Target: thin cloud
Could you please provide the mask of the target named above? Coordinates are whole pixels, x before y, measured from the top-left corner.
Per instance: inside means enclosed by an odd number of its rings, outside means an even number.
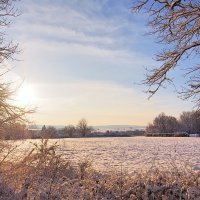
[[[45,123],[46,119],[48,124],[62,124],[70,119],[77,120],[82,117],[86,117],[92,124],[102,124],[103,120],[109,123],[141,124],[142,125],[150,121],[155,115],[155,113],[163,111],[178,112],[182,110],[182,106],[177,99],[166,94],[158,95],[150,101],[147,101],[147,96],[141,92],[141,88],[133,87],[133,83],[143,78],[144,71],[142,67],[155,65],[155,63],[151,58],[155,49],[152,40],[149,40],[141,35],[146,31],[142,23],[145,16],[136,17],[132,15],[128,6],[127,1],[90,0],[48,1],[31,0],[29,1],[21,1],[21,6],[24,12],[17,24],[12,29],[13,37],[19,41],[23,50],[22,58],[23,62],[18,63],[16,69],[22,77],[24,77],[37,88],[38,96],[38,112],[35,116],[37,123]],[[173,107],[171,110],[165,105],[170,105],[170,101]]]
[[[133,21],[128,20],[128,18],[122,18],[122,16],[114,15],[112,17],[98,16],[99,9],[99,5],[104,5],[101,3],[95,4],[96,6],[92,7],[88,4],[84,2],[84,5],[86,5],[86,9],[77,9],[75,2],[72,6],[64,4],[59,4],[53,5],[49,4],[45,4],[45,6],[32,2],[22,6],[22,8],[27,11],[23,14],[23,19],[16,26],[14,30],[19,32],[18,34],[28,38],[39,38],[47,41],[52,40],[60,41],[60,43],[66,42],[75,43],[79,43],[81,44],[86,43],[86,45],[98,46],[102,48],[114,50],[125,50],[134,51],[138,50],[138,35],[139,37],[143,31],[144,33],[143,27]],[[130,10],[127,9],[126,14],[131,15]]]

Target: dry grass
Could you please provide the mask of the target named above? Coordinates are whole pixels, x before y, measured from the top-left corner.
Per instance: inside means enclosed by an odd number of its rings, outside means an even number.
[[[79,200],[83,199],[87,200],[104,199],[119,199],[123,200],[130,199],[134,200],[139,199],[143,200],[152,199],[159,199],[163,200],[172,199],[192,199],[196,200],[200,199],[200,172],[196,172],[191,170],[183,170],[163,171],[154,167],[150,170],[146,172],[140,172],[130,175],[124,172],[122,167],[121,172],[105,173],[101,173],[94,170],[88,160],[81,160],[78,165],[74,165],[69,159],[64,159],[61,155],[56,153],[57,145],[58,144],[48,145],[48,140],[41,140],[41,144],[35,144],[33,149],[25,154],[23,158],[17,161],[9,161],[7,154],[3,154],[3,149],[1,152],[2,161],[0,165],[0,199],[21,200],[19,199],[40,200],[57,200],[61,199],[74,200]],[[8,151],[13,149],[12,145],[8,146],[4,143],[1,143],[10,154],[14,151]]]

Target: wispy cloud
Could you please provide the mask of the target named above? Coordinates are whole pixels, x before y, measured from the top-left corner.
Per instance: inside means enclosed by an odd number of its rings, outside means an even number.
[[[102,2],[94,3],[94,1],[90,1],[90,3],[85,2],[79,5],[80,2],[73,1],[73,4],[68,2],[68,4],[61,3],[53,4],[46,4],[43,6],[39,3],[34,3],[34,2],[23,5],[22,9],[25,11],[23,16],[23,20],[18,23],[15,29],[18,33],[24,37],[30,38],[38,38],[49,41],[49,40],[54,41],[52,40],[58,41],[61,43],[77,43],[94,46],[107,49],[116,50],[127,50],[131,51],[133,49],[137,50],[141,47],[135,45],[138,45],[138,38],[144,30],[143,26],[133,20],[126,17],[130,15],[130,9],[127,8],[124,12],[110,16],[102,15],[103,7],[104,3]]]
[[[12,29],[13,37],[19,41],[23,50],[21,58],[24,61],[14,64],[18,66],[15,71],[24,79],[24,78],[35,87],[38,94],[38,112],[35,116],[37,122],[52,124],[62,124],[68,121],[72,123],[82,117],[85,117],[94,124],[124,123],[135,124],[144,124],[151,120],[155,114],[164,110],[174,113],[181,112],[180,104],[176,97],[170,97],[163,92],[151,101],[147,101],[147,96],[140,91],[143,90],[132,83],[142,81],[145,67],[155,65],[155,62],[151,59],[156,48],[151,39],[142,36],[146,28],[143,26],[146,16],[133,16],[130,11],[132,1],[126,0],[122,0],[118,1],[114,0],[86,0],[82,1],[78,0],[54,1],[46,0],[42,1],[36,0],[32,1],[21,1],[21,8],[23,12],[16,24]],[[171,110],[167,105],[172,101],[174,105]]]

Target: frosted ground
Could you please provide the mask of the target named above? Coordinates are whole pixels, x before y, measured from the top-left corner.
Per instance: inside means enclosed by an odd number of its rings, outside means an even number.
[[[157,166],[164,170],[164,169],[168,170],[172,168],[176,168],[182,170],[194,168],[200,164],[200,138],[176,138],[168,138],[164,137],[160,138],[148,137],[126,137],[124,138],[81,138],[59,139],[54,139],[50,140],[50,143],[55,143],[59,144],[59,150],[63,155],[71,160],[76,161],[87,159],[92,162],[92,166],[97,169],[101,171],[108,171],[117,170],[117,171],[122,169],[128,173],[132,173],[139,170],[148,170],[152,167]],[[18,148],[30,150],[34,146],[30,143],[36,143],[40,140],[27,140]]]

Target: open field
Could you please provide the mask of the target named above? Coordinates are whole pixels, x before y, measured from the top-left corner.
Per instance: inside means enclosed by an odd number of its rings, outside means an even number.
[[[59,151],[61,151],[64,156],[74,161],[79,160],[87,159],[91,161],[94,168],[103,171],[121,170],[121,167],[129,173],[140,170],[149,170],[151,167],[158,166],[163,170],[173,168],[183,169],[187,168],[191,169],[200,163],[200,138],[173,138],[136,137],[128,137],[126,138],[85,138],[63,139],[53,139],[48,142],[53,143],[57,142],[59,145]],[[34,146],[29,143],[36,143],[40,140],[27,140],[23,142],[19,141],[16,143],[18,144],[22,143],[19,149],[30,149]]]
[[[200,142],[199,138],[176,138],[131,137],[127,138],[96,138],[48,140],[2,141],[1,146],[6,152],[14,147],[13,145],[19,145],[11,153],[8,159],[7,154],[2,154],[3,158],[0,164],[1,178],[0,187],[1,199],[19,200],[23,199],[38,200],[53,200],[57,199],[62,200],[91,200],[96,199],[125,200],[151,199],[170,200],[178,199],[191,200],[200,200],[200,171],[192,170],[192,168],[199,163]],[[89,161],[93,161],[91,166]],[[58,145],[54,145],[56,141]]]

